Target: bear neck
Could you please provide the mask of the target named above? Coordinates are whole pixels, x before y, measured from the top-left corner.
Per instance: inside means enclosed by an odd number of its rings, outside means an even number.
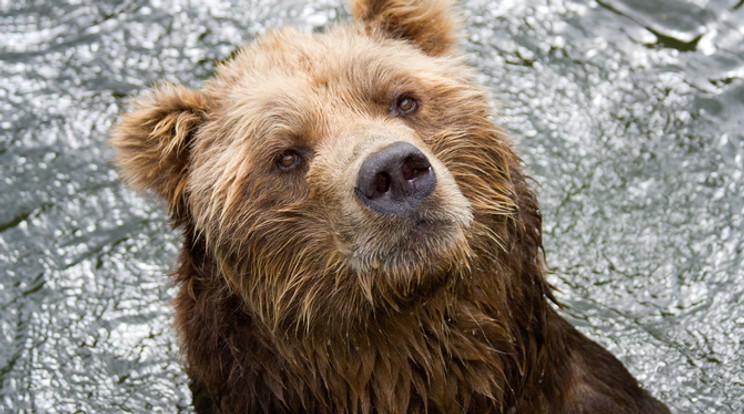
[[[498,274],[471,276],[484,283],[457,283],[442,289],[426,301],[394,314],[380,315],[357,329],[338,336],[325,338],[297,333],[278,334],[269,330],[252,315],[239,295],[231,292],[201,243],[186,230],[185,243],[176,277],[180,290],[175,301],[177,328],[190,371],[197,374],[213,397],[228,406],[237,401],[256,405],[243,407],[250,411],[264,404],[269,411],[282,411],[281,407],[304,411],[359,411],[402,412],[431,409],[444,412],[461,411],[464,404],[476,411],[490,411],[493,407],[538,406],[552,394],[559,394],[558,379],[564,371],[558,351],[563,347],[560,332],[548,333],[548,319],[559,318],[548,304],[540,260],[523,252],[510,252]],[[490,285],[484,281],[529,278],[532,287],[495,296],[493,290],[504,289],[503,285]],[[250,383],[251,400],[229,394],[241,389]],[[520,402],[522,394],[547,396],[527,402]],[[511,262],[516,258],[526,261],[518,266]],[[499,274],[516,268],[519,274]]]

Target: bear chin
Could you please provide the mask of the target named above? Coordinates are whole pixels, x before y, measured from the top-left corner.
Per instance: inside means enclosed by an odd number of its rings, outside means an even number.
[[[368,300],[374,305],[390,306],[397,311],[402,304],[411,304],[417,301],[423,301],[467,272],[472,254],[466,239],[463,227],[459,224],[452,221],[433,221],[411,216],[410,222],[397,227],[397,238],[387,237],[384,249],[378,250],[360,249],[349,252],[346,259],[352,272],[356,274]],[[375,245],[366,242],[365,246]]]

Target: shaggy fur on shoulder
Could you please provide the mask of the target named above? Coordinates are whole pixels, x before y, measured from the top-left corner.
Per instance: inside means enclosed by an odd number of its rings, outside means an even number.
[[[137,189],[151,191],[164,200],[176,226],[182,229],[184,244],[175,278],[180,289],[175,300],[176,323],[199,411],[289,413],[457,413],[665,413],[667,409],[644,392],[616,358],[574,329],[556,313],[543,265],[540,210],[520,161],[505,133],[493,124],[486,95],[454,46],[454,19],[446,0],[356,0],[353,5],[354,21],[318,35],[285,28],[267,34],[237,52],[200,91],[165,83],[137,102],[114,128],[112,141],[124,179]]]

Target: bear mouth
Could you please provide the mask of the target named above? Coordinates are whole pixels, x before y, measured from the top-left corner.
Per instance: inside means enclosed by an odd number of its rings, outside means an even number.
[[[436,241],[448,238],[452,232],[457,226],[456,222],[452,219],[432,219],[416,216],[411,218],[409,227],[404,240],[400,240],[401,248],[405,248],[406,244],[432,240]]]
[[[357,227],[348,234],[350,249],[348,257],[351,266],[357,273],[398,274],[416,273],[419,277],[430,273],[441,273],[442,269],[450,268],[454,262],[461,262],[467,251],[464,224],[454,217],[447,215],[430,216],[416,211],[403,217],[385,218],[369,225]]]

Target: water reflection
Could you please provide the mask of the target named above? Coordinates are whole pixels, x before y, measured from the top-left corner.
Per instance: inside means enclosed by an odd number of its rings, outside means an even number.
[[[744,7],[735,1],[503,1],[467,0],[460,3],[468,25],[462,45],[501,104],[498,110],[538,182],[545,217],[546,249],[561,300],[569,306],[573,322],[620,357],[645,385],[679,412],[741,412],[744,317],[742,271],[744,112]],[[173,292],[164,275],[172,268],[178,238],[164,223],[160,205],[124,190],[108,162],[110,154],[104,143],[108,129],[127,99],[157,80],[168,79],[198,86],[237,45],[285,22],[315,29],[349,15],[342,1],[218,1],[160,0],[111,3],[86,1],[0,2],[0,275],[0,412],[188,411],[189,398],[172,330],[169,300]]]

